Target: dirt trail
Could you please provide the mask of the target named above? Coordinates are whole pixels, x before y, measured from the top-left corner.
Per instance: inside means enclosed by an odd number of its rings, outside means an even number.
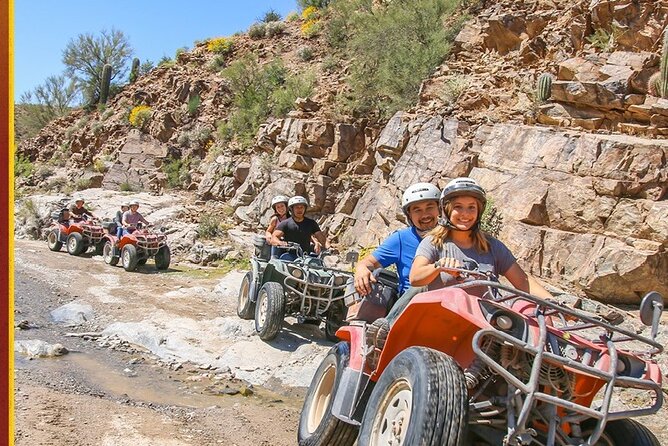
[[[235,314],[236,290],[242,274],[234,272],[224,276],[216,270],[197,270],[176,264],[166,272],[157,273],[150,262],[135,274],[104,264],[100,257],[73,257],[63,252],[49,252],[44,242],[15,241],[15,322],[25,327],[14,332],[17,343],[34,340],[63,344],[70,353],[53,358],[30,358],[22,354],[15,354],[16,445],[27,445],[294,445],[304,388],[323,354],[331,344],[321,339],[318,330],[308,326],[286,327],[286,333],[269,346],[253,335],[251,321],[242,321]],[[73,303],[91,307],[93,314],[80,313],[80,323],[54,322],[51,311]],[[68,333],[91,333],[91,336],[67,336]]]

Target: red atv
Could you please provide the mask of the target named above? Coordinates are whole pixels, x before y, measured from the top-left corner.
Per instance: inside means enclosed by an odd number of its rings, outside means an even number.
[[[164,270],[168,268],[171,260],[171,255],[170,250],[166,243],[166,235],[153,232],[149,227],[143,227],[140,222],[135,229],[131,233],[127,233],[122,236],[120,240],[117,238],[114,224],[108,225],[109,232],[105,235],[105,239],[102,254],[105,262],[110,265],[115,266],[121,259],[121,264],[126,271],[134,271],[137,267],[145,264],[149,258],[153,257],[157,270]]]
[[[104,230],[97,220],[93,219],[86,215],[82,221],[72,222],[65,224],[59,222],[60,214],[54,213],[52,216],[55,220],[52,225],[48,230],[47,237],[48,248],[52,251],[60,251],[64,243],[69,254],[74,255],[79,255],[87,251],[89,247],[94,246],[96,255],[102,254],[104,243]]]
[[[655,340],[664,300],[657,292],[648,293],[640,305],[640,320],[652,328],[651,339],[613,324],[595,315],[502,285],[489,275],[476,270],[460,270],[460,274],[476,280],[416,295],[383,336],[377,335],[373,345],[367,345],[367,323],[359,320],[339,329],[336,334],[343,340],[332,348],[315,373],[304,402],[299,425],[298,437],[300,445],[344,446],[356,442],[360,446],[391,445],[515,445],[659,446],[658,440],[648,429],[630,418],[656,413],[662,405],[661,372],[653,357],[664,348]],[[619,395],[624,393],[625,401],[620,405]]]

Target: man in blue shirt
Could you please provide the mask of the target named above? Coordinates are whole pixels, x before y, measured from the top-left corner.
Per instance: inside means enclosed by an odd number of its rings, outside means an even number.
[[[402,197],[402,209],[410,226],[404,229],[396,231],[392,234],[370,255],[361,260],[356,267],[354,281],[357,292],[362,296],[368,295],[371,291],[372,284],[377,281],[372,274],[373,270],[395,264],[399,278],[399,295],[403,294],[409,287],[409,274],[418,245],[426,233],[436,226],[439,216],[439,204],[440,192],[438,188],[428,183],[416,183],[407,188]]]

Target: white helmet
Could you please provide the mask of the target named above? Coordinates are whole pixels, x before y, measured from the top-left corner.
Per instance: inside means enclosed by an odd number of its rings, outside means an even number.
[[[121,207],[128,207],[130,206],[129,202],[123,202],[122,204],[121,202]]]
[[[408,221],[411,226],[413,225],[408,212],[408,208],[412,204],[423,201],[432,200],[438,202],[440,194],[439,188],[429,183],[416,183],[407,188],[402,197],[402,210]]]
[[[84,198],[81,196],[75,196],[73,200],[75,204],[76,203],[80,201],[83,202],[85,202]]]
[[[447,202],[458,196],[470,196],[475,198],[481,202],[481,207],[478,211],[477,219],[475,225],[471,228],[475,231],[479,229],[481,223],[481,219],[487,203],[486,194],[484,190],[474,179],[466,177],[459,177],[449,182],[442,191],[440,201],[441,212],[442,218],[438,220],[441,225],[452,229],[456,229],[452,224],[449,217],[446,213],[444,207]]]
[[[136,200],[132,200],[127,204],[130,206],[136,205],[139,206],[139,202]]]
[[[279,195],[274,197],[271,201],[271,207],[275,212],[276,210],[275,206],[279,203],[285,203],[287,206],[289,202],[289,197],[283,195]]]
[[[440,201],[441,205],[455,197],[460,196],[471,196],[479,200],[482,205],[482,211],[485,208],[487,200],[485,191],[474,179],[467,177],[460,177],[454,179],[447,184],[440,195]]]
[[[288,200],[288,207],[292,212],[292,207],[297,204],[302,204],[306,206],[307,209],[308,207],[308,201],[302,196],[294,196]]]

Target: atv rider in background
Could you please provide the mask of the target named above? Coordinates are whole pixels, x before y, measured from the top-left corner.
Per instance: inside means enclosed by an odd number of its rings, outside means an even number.
[[[279,247],[287,246],[287,242],[291,242],[298,243],[304,253],[308,253],[312,251],[311,246],[311,240],[314,242],[313,250],[316,254],[320,253],[323,247],[328,248],[327,239],[316,221],[305,216],[308,205],[307,200],[301,196],[294,196],[288,200],[288,207],[291,217],[279,223],[272,234],[272,245]],[[281,259],[293,261],[297,258],[297,254],[292,251],[287,251],[280,255]]]
[[[358,263],[355,270],[354,283],[356,291],[362,296],[368,295],[376,278],[372,275],[372,271],[395,264],[399,278],[399,295],[403,294],[409,287],[409,274],[417,247],[427,232],[434,228],[438,221],[439,209],[438,205],[440,192],[436,186],[428,183],[416,183],[407,188],[402,197],[402,209],[409,224],[408,228],[395,231],[371,254],[367,256]]]
[[[123,213],[122,220],[123,234],[132,233],[137,227],[138,223],[142,223],[146,225],[151,224],[138,212],[139,204],[136,200],[129,201],[129,210]]]
[[[272,243],[272,235],[278,224],[283,221],[287,220],[290,216],[288,209],[289,197],[282,195],[278,195],[271,200],[271,206],[274,212],[270,219],[269,225],[265,233],[266,242],[271,245]],[[272,258],[278,256],[278,248],[272,245],[271,252]]]
[[[122,238],[123,232],[123,214],[128,211],[129,211],[130,207],[128,202],[123,202],[121,205],[120,210],[116,212],[116,215],[114,219],[114,223],[116,224],[116,234],[118,239]]]
[[[66,226],[64,227],[69,227],[71,220],[70,210],[68,208],[64,208],[60,211],[57,222],[61,225]]]
[[[87,216],[90,218],[94,217],[93,213],[83,206],[85,201],[83,197],[76,197],[73,204],[70,207],[70,213],[74,222],[79,222],[85,220]]]

